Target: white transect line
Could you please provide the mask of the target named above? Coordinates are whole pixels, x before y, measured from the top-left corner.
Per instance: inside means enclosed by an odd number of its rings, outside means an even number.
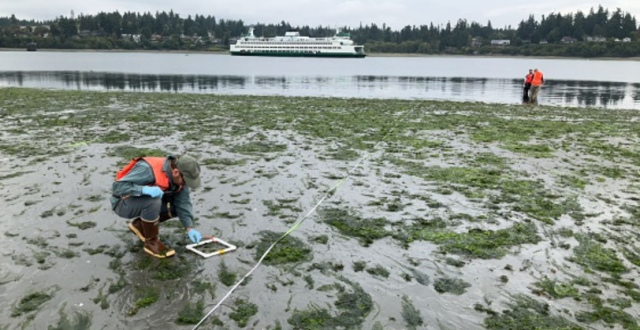
[[[332,192],[348,178],[355,169],[371,155],[371,152],[367,152],[356,165],[349,170],[345,176],[341,179],[330,189],[323,196],[301,219],[297,220],[291,228],[273,243],[269,247],[253,267],[240,279],[204,317],[194,326],[193,330],[195,330],[218,308],[245,279],[253,273],[262,262],[267,255],[277,243],[296,229],[307,217],[311,215],[326,198],[332,195]],[[374,151],[397,127],[399,123],[403,121],[411,111],[402,116],[383,138],[372,147]]]

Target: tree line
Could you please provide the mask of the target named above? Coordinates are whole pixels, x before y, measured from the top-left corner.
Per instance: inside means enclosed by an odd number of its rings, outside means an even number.
[[[411,25],[395,30],[386,25],[369,24],[356,27],[341,27],[342,31],[349,32],[356,43],[365,45],[365,49],[370,52],[443,54],[489,54],[574,56],[591,57],[606,56],[627,57],[640,55],[640,34],[635,16],[618,9],[611,11],[600,6],[585,13],[580,11],[566,14],[552,13],[538,20],[531,14],[516,26],[494,27],[489,20],[486,24],[459,19],[456,23]],[[24,47],[26,43],[35,42],[39,48],[100,49],[115,49],[222,50],[248,30],[248,25],[241,20],[218,19],[214,16],[195,15],[184,18],[174,11],[150,13],[116,12],[101,12],[95,15],[61,16],[48,21],[21,20],[12,15],[8,17],[0,17],[0,47]],[[267,37],[282,35],[287,31],[297,30],[303,35],[321,37],[334,35],[335,30],[329,27],[293,26],[284,21],[278,23],[262,23],[252,24],[257,35]],[[509,45],[492,45],[490,40],[509,40]]]

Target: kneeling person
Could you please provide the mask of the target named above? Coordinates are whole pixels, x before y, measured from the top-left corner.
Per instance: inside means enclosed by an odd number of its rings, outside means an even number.
[[[195,158],[186,155],[176,157],[172,156],[164,157],[142,157],[134,159],[126,166],[116,174],[116,180],[113,184],[111,202],[113,211],[122,218],[133,219],[129,225],[130,230],[143,242],[145,252],[157,258],[163,258],[175,255],[175,251],[165,246],[158,238],[159,224],[177,215],[192,242],[197,243],[202,239],[202,235],[193,227],[193,208],[190,198],[190,189],[197,189],[200,185],[200,168]]]

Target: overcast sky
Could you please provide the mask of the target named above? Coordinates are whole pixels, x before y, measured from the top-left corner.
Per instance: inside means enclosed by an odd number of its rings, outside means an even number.
[[[604,0],[597,2],[586,0],[526,0],[522,1],[506,0],[305,0],[279,0],[275,1],[261,0],[178,0],[1,0],[0,5],[0,15],[5,17],[14,14],[20,19],[34,19],[39,20],[52,19],[61,15],[70,16],[72,9],[76,16],[81,13],[94,15],[102,11],[109,12],[118,11],[122,13],[127,11],[140,12],[173,11],[183,17],[197,14],[214,16],[218,19],[242,19],[246,24],[257,23],[276,23],[284,20],[295,26],[305,25],[316,26],[345,26],[357,27],[360,23],[364,25],[374,23],[381,25],[385,23],[395,29],[399,29],[406,25],[437,24],[445,24],[449,21],[453,24],[460,18],[478,22],[484,25],[490,20],[495,28],[510,25],[516,27],[519,22],[533,13],[538,21],[542,15],[554,12],[566,13],[581,10],[586,13],[593,7],[597,9],[599,4],[612,11],[618,8],[630,13],[640,20],[640,0]]]

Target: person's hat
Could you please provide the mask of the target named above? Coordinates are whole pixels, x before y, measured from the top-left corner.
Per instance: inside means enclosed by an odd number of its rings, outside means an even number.
[[[176,165],[183,177],[186,185],[193,190],[201,186],[200,172],[200,168],[195,158],[187,155],[182,155],[177,158]]]

